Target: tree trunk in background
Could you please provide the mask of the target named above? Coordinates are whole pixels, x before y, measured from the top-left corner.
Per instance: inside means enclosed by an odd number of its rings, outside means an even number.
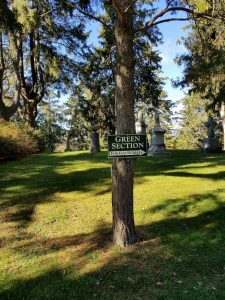
[[[14,61],[14,69],[17,79],[21,84],[21,98],[23,102],[21,109],[21,114],[24,121],[34,128],[36,126],[37,108],[38,104],[42,101],[45,91],[45,82],[42,70],[40,64],[40,56],[39,49],[40,45],[39,34],[37,31],[36,36],[33,30],[29,35],[30,39],[29,47],[30,63],[30,70],[31,72],[27,78],[25,75],[25,68],[28,68],[28,66],[24,66],[24,41],[22,33],[18,34],[14,34],[11,41],[17,53],[17,57]]]
[[[115,33],[117,52],[117,58],[115,80],[116,85],[115,92],[115,103],[116,125],[116,134],[122,134],[135,133],[134,108],[134,64],[133,41],[134,37],[133,26],[133,11],[131,7],[126,14],[124,22],[119,21],[115,29]],[[122,247],[124,247],[137,241],[137,239],[134,222],[133,205],[133,181],[135,165],[135,159],[124,159],[114,159],[112,167],[112,193],[113,227],[113,239],[114,243]],[[130,1],[122,1],[117,1],[117,2],[122,12],[130,5]]]
[[[0,99],[0,119],[3,119],[5,121],[10,121],[10,119],[16,112],[18,108],[19,104],[18,102],[16,103],[14,103],[10,106],[6,106],[3,101],[4,100]],[[0,97],[1,99],[1,94]]]
[[[23,110],[23,120],[33,128],[35,128],[36,124],[37,110],[37,103],[39,103],[39,101],[35,99],[27,99],[25,95],[23,94],[24,109]]]
[[[222,102],[220,109],[220,113],[222,122],[223,132],[223,150],[225,150],[225,104],[223,103]]]
[[[7,97],[4,93],[4,82],[6,75],[6,70],[7,68],[5,60],[5,55],[3,45],[3,39],[1,31],[0,33],[0,118],[1,118],[6,121],[9,121],[12,116],[14,115],[17,110],[19,105],[20,95],[20,85],[19,85],[17,80],[15,80],[16,82],[15,87],[15,91],[13,100],[11,96],[10,100],[11,104],[9,106],[5,104],[6,97]]]
[[[90,152],[94,154],[97,153],[101,152],[100,145],[99,137],[99,133],[97,131],[95,132],[90,132]]]

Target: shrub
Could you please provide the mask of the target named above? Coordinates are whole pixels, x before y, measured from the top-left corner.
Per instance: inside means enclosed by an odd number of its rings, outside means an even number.
[[[27,125],[23,125],[15,123],[9,122],[0,121],[0,160],[6,160],[18,158],[30,155],[39,152],[38,141],[38,133]]]
[[[30,136],[31,139],[37,142],[38,150],[40,152],[44,152],[46,148],[45,142],[45,138],[41,130],[39,129],[35,129],[31,127],[27,124],[23,124],[22,126],[24,133],[25,131],[27,135]]]

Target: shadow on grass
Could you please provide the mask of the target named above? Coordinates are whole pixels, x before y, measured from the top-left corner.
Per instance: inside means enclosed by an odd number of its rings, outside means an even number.
[[[177,176],[179,176],[179,170],[181,169],[185,170],[192,169],[204,169],[220,165],[225,165],[225,153],[216,154],[212,155],[208,155],[197,151],[183,150],[178,151],[171,151],[171,156],[167,158],[155,158],[147,157],[146,159],[142,159],[138,160],[137,164],[136,175],[139,176],[155,176],[171,174],[172,171],[177,172]],[[198,176],[203,178],[205,174],[198,174]],[[209,174],[211,175],[210,179],[214,179],[213,174]],[[204,165],[199,165],[203,163]],[[187,174],[192,174],[191,172]],[[197,164],[197,166],[194,165]]]
[[[58,192],[72,192],[76,191],[81,192],[96,192],[96,196],[103,194],[110,190],[110,166],[109,162],[103,153],[95,155],[85,153],[77,154],[67,153],[65,154],[44,154],[36,155],[17,161],[10,162],[6,164],[1,165],[0,172],[0,211],[5,213],[1,218],[6,222],[17,222],[17,225],[21,227],[27,226],[32,219],[33,212],[37,204],[54,201],[54,194]],[[60,169],[66,167],[68,173],[59,173]],[[83,164],[89,164],[90,168],[82,170]],[[99,167],[100,162],[109,166]]]
[[[225,171],[221,171],[216,173],[206,174],[191,173],[187,172],[183,172],[179,171],[180,172],[169,172],[165,175],[170,176],[185,177],[200,178],[214,180],[224,180],[225,178]]]
[[[188,212],[204,201],[208,201],[212,204],[219,206],[223,206],[224,201],[223,203],[218,197],[220,194],[225,192],[225,189],[218,189],[210,193],[204,194],[192,194],[182,199],[180,198],[167,199],[165,203],[157,205],[151,208],[143,210],[143,214],[154,213],[156,213],[160,211],[166,212],[167,217],[168,216],[174,216],[180,213],[186,213]]]
[[[37,204],[51,201],[55,201],[54,194],[58,192],[72,192],[76,191],[87,192],[91,192],[96,196],[100,196],[111,192],[111,172],[110,167],[112,161],[107,159],[106,152],[95,155],[87,153],[45,154],[36,155],[16,162],[12,162],[2,165],[0,172],[1,177],[0,182],[0,194],[1,192],[0,209],[5,214],[0,217],[7,222],[17,222],[18,226],[23,227],[27,226],[32,220],[32,215]],[[187,177],[196,177],[214,180],[223,180],[225,177],[225,172],[220,172],[213,174],[196,174],[182,171],[178,172],[173,170],[182,168],[186,168],[191,164],[207,163],[210,167],[220,164],[224,164],[224,154],[208,155],[194,151],[173,151],[171,157],[159,160],[148,157],[144,159],[140,159],[137,163],[135,184],[143,183],[145,180],[144,176],[157,176],[161,175]],[[69,173],[59,173],[58,170],[64,167],[69,168]],[[79,170],[79,166],[82,166],[89,163],[91,167],[84,170]],[[102,164],[100,163],[107,164],[103,167],[97,165]]]
[[[40,257],[65,250],[71,255],[67,263],[50,269],[32,278],[17,280],[7,289],[0,294],[1,299],[16,299],[20,300],[43,299],[145,299],[225,299],[225,261],[224,257],[225,245],[225,207],[217,195],[223,190],[219,190],[214,193],[196,195],[191,202],[185,204],[187,209],[196,201],[200,202],[209,199],[215,204],[215,209],[190,217],[176,217],[176,212],[160,221],[155,221],[150,224],[137,226],[137,230],[142,241],[124,250],[120,250],[114,247],[111,242],[109,225],[101,221],[94,232],[90,233],[43,240],[35,237],[23,241],[13,249],[26,257]],[[169,200],[162,209],[166,209],[171,204]],[[85,269],[89,264],[93,267]]]
[[[0,210],[5,212],[4,216],[2,216],[5,222],[17,222],[18,226],[25,227],[32,219],[32,215],[37,204],[53,201],[55,200],[53,195],[58,192],[69,192],[76,191],[89,192],[98,189],[100,194],[102,189],[105,194],[105,187],[109,186],[110,170],[109,168],[93,168],[86,170],[70,172],[69,174],[59,174],[51,168],[40,171],[40,174],[31,175],[28,179],[24,179],[22,176],[10,182],[7,186],[7,188],[18,186],[22,186],[21,191],[9,190],[11,189],[4,190],[5,186],[1,193],[2,200],[0,202]]]
[[[103,221],[101,219],[96,227],[94,232],[89,233],[85,234],[78,234],[49,239],[42,239],[36,236],[30,235],[28,239],[26,235],[21,241],[14,249],[18,252],[26,257],[36,256],[40,256],[59,251],[64,250],[67,248],[73,248],[77,250],[76,255],[76,260],[92,253],[101,249],[103,252],[111,246],[111,227]],[[81,263],[79,263],[79,268],[82,268]]]
[[[66,265],[51,268],[36,277],[16,280],[7,290],[1,292],[0,299],[116,299],[225,299],[225,262],[224,258],[225,244],[225,209],[217,194],[224,190],[218,190],[212,193],[191,195],[183,204],[181,199],[172,199],[143,213],[149,214],[162,210],[168,211],[166,219],[143,226],[137,226],[138,233],[142,237],[142,241],[126,250],[120,251],[111,244],[110,225],[103,222],[91,233],[44,240],[39,237],[26,234],[17,238],[17,243],[13,250],[28,259],[32,257],[33,259],[66,250],[74,253]],[[70,192],[74,191],[91,192],[98,196],[110,192],[110,162],[106,157],[106,152],[95,156],[83,153],[76,155],[72,154],[62,155],[40,155],[16,162],[5,164],[1,167],[0,173],[1,177],[0,184],[1,197],[0,208],[5,222],[16,222],[18,227],[26,227],[32,220],[32,215],[37,204],[55,200],[53,195],[57,192]],[[203,154],[190,151],[172,152],[170,159],[156,160],[149,158],[137,161],[136,184],[143,183],[143,176],[157,176],[162,175],[169,176],[196,177],[214,180],[224,180],[224,172],[209,174],[197,174],[183,171],[190,168],[190,164],[208,163],[204,168],[224,164],[224,154],[207,156]],[[177,216],[179,213],[191,211],[193,205],[207,199],[215,203],[216,209],[188,218]],[[81,272],[89,264],[96,264],[90,261],[94,255],[100,259],[106,255],[96,268]],[[61,174],[57,172],[58,168],[70,165],[75,167],[69,173]],[[92,162],[92,167],[86,170],[76,170],[77,165],[88,163]],[[10,237],[0,242],[2,246],[8,243],[14,243]],[[105,163],[109,166],[100,167],[99,163]],[[176,169],[183,169],[179,173]]]

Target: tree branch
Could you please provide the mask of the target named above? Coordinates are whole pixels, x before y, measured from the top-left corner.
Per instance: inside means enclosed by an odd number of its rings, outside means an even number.
[[[117,4],[117,0],[112,0],[113,5],[117,12],[119,17],[120,22],[123,24],[125,24],[125,12],[121,10],[121,9],[118,3]]]
[[[158,21],[154,23],[154,26],[156,26],[156,25],[168,22],[175,21],[187,21],[193,19],[191,17],[189,18],[170,18]]]
[[[36,85],[37,87],[37,72],[35,64],[35,53],[34,55],[36,45],[35,44],[35,35],[33,30],[32,29],[29,35],[30,53],[30,63],[31,73],[32,81],[32,85],[33,93],[35,90]]]
[[[159,18],[170,12],[182,11],[197,17],[204,17],[211,18],[211,16],[205,13],[198,13],[191,9],[183,7],[168,7],[169,3],[167,6],[148,22],[142,27],[136,29],[136,32],[142,32],[156,25],[157,24],[165,22],[173,18],[163,20],[161,21],[157,21]],[[180,19],[179,17],[178,19]],[[182,17],[181,19],[183,19]],[[190,17],[189,19],[191,19]]]
[[[124,10],[124,14],[125,13],[139,0],[135,0]],[[172,0],[172,1],[173,1],[174,0]]]
[[[105,27],[109,30],[112,31],[112,30],[108,24],[107,24],[98,17],[97,17],[82,10],[76,7],[74,7],[77,11],[81,13],[85,16],[91,19],[93,19],[99,22]]]
[[[174,0],[170,0],[167,5],[166,8],[167,8],[171,5]]]
[[[3,42],[2,33],[0,33],[0,70],[1,68],[4,72],[6,68],[5,67],[4,53],[3,46]]]
[[[87,12],[80,9],[74,4],[64,1],[67,5],[76,10],[85,16],[91,19],[93,19],[98,22],[99,22],[105,27],[109,30],[111,31],[112,30],[108,24],[107,24],[98,17],[95,16]],[[62,8],[54,8],[42,14],[41,14],[40,18],[42,18],[46,15],[58,10]]]

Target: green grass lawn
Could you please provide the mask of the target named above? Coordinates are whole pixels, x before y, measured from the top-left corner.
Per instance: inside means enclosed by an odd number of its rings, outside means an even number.
[[[107,159],[106,151],[95,156],[83,152],[71,152],[56,154],[42,154],[0,165],[0,299],[40,299],[44,300],[49,299],[167,299],[208,299],[225,299],[225,154],[209,155],[191,151],[174,151],[169,159],[142,158],[137,161],[134,195],[135,222],[141,241],[125,249],[120,249],[111,243],[111,186],[110,171],[111,161]]]

